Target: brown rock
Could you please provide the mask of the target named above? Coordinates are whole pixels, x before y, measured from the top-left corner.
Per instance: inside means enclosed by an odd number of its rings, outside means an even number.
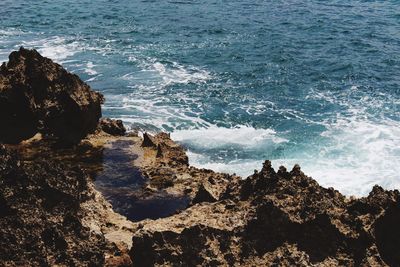
[[[192,204],[194,204],[204,202],[213,202],[217,201],[217,198],[208,190],[207,189],[204,185],[205,184],[201,184],[193,200],[192,199]]]
[[[151,137],[151,140],[155,143],[159,144],[162,151],[162,157],[161,157],[164,163],[172,167],[181,166],[188,166],[188,158],[186,154],[185,149],[180,145],[175,142],[170,138],[170,134],[169,134],[162,132],[157,134],[153,137]]]
[[[160,144],[158,144],[157,147],[157,152],[156,156],[157,158],[161,158],[163,156],[162,149]]]
[[[126,129],[124,126],[122,121],[120,120],[115,120],[108,118],[102,118],[99,123],[99,125],[100,129],[107,133],[111,135],[118,136],[124,136],[126,133]]]
[[[18,143],[33,136],[38,132],[47,135],[53,135],[63,142],[68,143],[77,143],[89,133],[93,132],[96,128],[101,114],[102,95],[94,91],[77,76],[68,72],[63,68],[49,59],[41,56],[36,50],[29,50],[22,48],[10,54],[8,63],[1,66],[0,71],[0,142],[9,143]]]
[[[261,172],[257,172],[245,180],[237,183],[233,181],[220,200],[207,203],[207,198],[211,198],[212,182],[207,189],[202,184],[192,202],[197,204],[178,214],[168,218],[147,222],[142,229],[133,235],[133,246],[130,252],[133,263],[145,266],[160,265],[249,266],[269,265],[304,266],[316,265],[329,266],[358,266],[362,265],[395,266],[399,263],[398,248],[400,240],[398,226],[400,219],[399,205],[400,195],[399,191],[386,191],[376,186],[368,197],[350,201],[334,189],[326,189],[318,185],[316,181],[302,173],[299,166],[295,166],[290,178],[286,169],[282,168],[276,173],[272,168],[269,161],[266,161]]]
[[[20,160],[18,155],[0,146],[0,262],[6,266],[51,266],[55,265],[72,266],[82,266],[86,265],[101,266],[104,262],[105,239],[102,235],[93,233],[83,225],[80,204],[91,198],[88,186],[88,176],[78,168],[71,168],[48,159],[24,163]]]
[[[143,136],[142,148],[143,147],[156,147],[156,145],[152,139],[152,138],[148,133],[144,133]]]

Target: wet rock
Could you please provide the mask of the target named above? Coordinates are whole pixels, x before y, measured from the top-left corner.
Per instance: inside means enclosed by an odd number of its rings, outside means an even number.
[[[68,72],[63,68],[49,59],[41,56],[36,50],[29,50],[22,48],[10,54],[8,63],[1,66],[0,71],[0,142],[7,143],[18,143],[33,136],[38,132],[47,135],[53,135],[63,142],[68,143],[77,143],[89,133],[93,132],[96,128],[101,114],[101,105],[104,99],[102,95],[94,91],[77,76]]]
[[[124,123],[120,120],[115,120],[108,118],[102,118],[99,123],[99,125],[100,129],[109,134],[115,136],[122,136],[126,134],[126,129],[123,124]]]

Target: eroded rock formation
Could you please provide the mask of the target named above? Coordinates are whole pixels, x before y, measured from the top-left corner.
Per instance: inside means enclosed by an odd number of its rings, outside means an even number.
[[[80,204],[92,197],[88,188],[88,180],[86,175],[79,167],[69,168],[59,163],[51,162],[47,159],[39,160],[34,163],[21,161],[17,154],[7,150],[4,146],[0,146],[0,263],[20,266],[28,264],[35,266],[45,266],[57,264],[72,265],[102,265],[104,261],[104,251],[106,247],[104,236],[91,232],[89,228],[83,225]]]
[[[37,51],[22,48],[10,54],[8,64],[4,63],[0,68],[0,141],[4,143],[18,143],[33,136],[38,132],[43,134],[55,136],[65,143],[77,143],[89,133],[94,131],[98,125],[98,121],[101,116],[101,105],[104,96],[94,91],[77,76],[68,72],[59,65],[47,58],[41,56]]]
[[[99,123],[99,128],[103,131],[109,134],[116,136],[122,136],[126,134],[126,129],[121,120],[113,120],[109,118],[102,118]]]
[[[399,265],[398,250],[400,231],[396,225],[400,221],[399,205],[400,195],[398,191],[386,191],[376,185],[368,197],[350,200],[331,188],[323,188],[313,179],[303,174],[298,165],[289,173],[283,167],[277,172],[272,168],[270,162],[266,161],[262,170],[242,181],[232,182],[220,200],[215,201],[201,189],[207,201],[197,204],[174,216],[146,223],[133,237],[133,246],[130,253],[133,261],[145,266],[161,265],[244,266],[269,266],[273,265],[302,266],[318,265],[329,266],[395,266]]]
[[[289,173],[283,166],[276,172],[267,160],[262,169],[243,181],[237,177],[188,166],[184,150],[164,133],[151,137],[156,146],[142,148],[142,139],[137,136],[114,137],[103,132],[89,137],[75,150],[58,152],[49,147],[43,150],[47,141],[38,145],[42,150],[22,160],[7,150],[2,150],[0,205],[3,216],[0,221],[3,231],[1,244],[7,244],[0,253],[1,260],[13,263],[38,262],[46,254],[47,264],[78,262],[91,262],[116,266],[128,265],[151,266],[155,265],[250,266],[258,265],[339,266],[369,265],[374,266],[398,266],[398,248],[400,232],[398,226],[400,219],[399,203],[400,195],[398,191],[386,191],[376,185],[368,197],[351,200],[332,188],[323,188],[313,179],[303,174],[299,166],[295,166]],[[186,196],[189,200],[186,208],[166,218],[130,223],[116,214],[110,216],[109,206],[93,188],[92,181],[81,171],[95,169],[103,142],[124,142],[131,140],[131,144],[125,151],[139,154],[137,166],[148,178],[142,192],[134,197],[124,191],[122,202],[143,201],[159,196],[162,191],[173,196]],[[67,162],[82,162],[82,166],[42,162],[39,157],[48,153]],[[36,148],[25,144],[16,147],[27,147],[31,154]],[[162,147],[163,153],[162,157],[157,156],[157,147]],[[67,222],[73,216],[75,224],[69,228]],[[62,259],[57,258],[61,250],[66,251]],[[28,246],[23,242],[32,242],[37,245]],[[15,237],[8,233],[22,233]],[[95,258],[86,258],[87,253]],[[76,248],[81,254],[73,253]],[[130,248],[129,256],[125,253]]]

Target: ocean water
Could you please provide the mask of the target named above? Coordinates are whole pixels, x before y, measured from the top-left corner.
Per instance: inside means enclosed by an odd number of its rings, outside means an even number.
[[[19,0],[1,0],[0,5],[0,61],[7,61],[7,54],[21,46],[36,49],[78,75],[95,89],[105,94],[104,116],[122,119],[130,127],[152,132],[167,131],[187,148],[191,164],[216,170],[240,174],[245,177],[260,168],[264,159],[270,159],[276,167],[283,164],[289,168],[298,162],[304,171],[324,186],[332,186],[349,195],[366,195],[375,183],[389,189],[400,188],[400,2],[394,1],[240,0],[157,0],[130,1],[114,0],[57,0],[49,1]]]

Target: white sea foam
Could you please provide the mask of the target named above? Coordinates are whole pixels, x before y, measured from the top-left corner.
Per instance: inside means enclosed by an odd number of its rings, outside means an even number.
[[[257,154],[269,148],[278,146],[283,143],[287,142],[286,138],[279,137],[275,131],[271,129],[257,129],[247,126],[240,126],[233,128],[227,128],[211,126],[207,128],[191,130],[179,130],[171,133],[171,137],[175,140],[189,147],[188,154],[189,160],[191,165],[201,168],[206,168],[220,172],[235,173],[243,177],[250,175],[256,169],[260,169],[263,159],[248,159],[235,155],[227,155],[234,153],[243,151]],[[216,151],[225,152],[220,154],[225,156],[220,156],[216,159],[214,154]]]
[[[86,48],[83,44],[75,40],[71,40],[64,37],[55,36],[48,38],[41,39],[37,39],[30,41],[26,41],[22,43],[23,46],[29,48],[34,48],[38,50],[43,56],[50,58],[56,62],[63,63],[66,59],[71,57],[77,53],[82,51]]]
[[[387,120],[383,122],[374,122],[366,120],[361,120],[353,118],[347,119],[339,119],[336,123],[329,125],[323,135],[331,140],[326,147],[320,148],[317,155],[313,156],[314,160],[302,163],[303,167],[307,172],[318,180],[322,185],[335,187],[345,194],[360,195],[366,195],[374,184],[378,184],[389,189],[400,188],[400,164],[398,164],[400,159],[400,123],[398,122]]]
[[[8,37],[18,35],[24,34],[24,31],[20,30],[22,29],[14,28],[9,28],[5,29],[0,29],[0,37],[5,36],[3,37]]]
[[[324,146],[311,153],[313,160],[301,163],[307,173],[315,177],[322,185],[335,187],[346,194],[355,195],[366,195],[374,184],[378,184],[388,189],[400,188],[400,135],[400,123],[385,116],[384,112],[390,109],[393,117],[399,114],[394,107],[397,99],[381,93],[370,96],[369,92],[362,91],[358,85],[352,85],[348,90],[344,90],[336,94],[328,91],[322,92],[314,92],[310,94],[311,98],[318,99],[342,106],[346,115],[339,115],[334,119],[328,119],[322,123],[327,129],[320,135],[329,140]]]
[[[81,50],[79,43],[75,42],[69,44],[65,44],[65,40],[62,38],[56,37],[58,38],[52,39],[51,39],[47,42],[43,43],[38,50],[43,56],[50,58],[55,61],[61,62],[69,57],[73,56],[73,55]]]
[[[121,109],[125,113],[130,115],[122,115],[121,117],[129,126],[141,128],[148,128],[169,131],[182,128],[189,129],[204,127],[209,127],[209,123],[200,118],[201,114],[200,110],[193,111],[193,107],[198,106],[196,96],[188,96],[185,91],[178,90],[171,92],[170,86],[176,84],[188,84],[192,83],[201,84],[212,78],[209,72],[199,67],[188,65],[184,65],[177,62],[166,60],[160,61],[160,58],[146,57],[136,51],[132,54],[128,54],[128,61],[134,64],[135,68],[120,76],[121,79],[128,83],[127,87],[131,89],[132,93],[119,96],[115,101],[107,97],[108,102],[104,109]],[[146,47],[134,47],[139,51]]]
[[[174,84],[202,83],[203,83],[213,78],[208,71],[198,67],[187,65],[183,65],[177,62],[172,61],[164,63],[160,62],[157,58],[144,58],[132,55],[130,55],[128,60],[136,64],[143,70],[140,72],[134,72],[128,73],[122,76],[123,79],[128,80],[136,81],[141,79],[146,76],[147,80],[152,80],[159,81],[157,86],[166,86]]]
[[[226,162],[220,162],[212,161],[207,155],[196,153],[188,149],[187,153],[189,160],[190,165],[200,168],[210,169],[217,172],[221,172],[238,175],[244,178],[248,176],[252,173],[252,170],[259,170],[262,165],[262,160],[234,160]]]
[[[304,172],[318,181],[322,186],[334,188],[347,195],[363,196],[367,195],[375,184],[380,185],[387,189],[400,189],[400,166],[399,162],[400,156],[400,124],[396,122],[381,124],[375,124],[365,121],[338,121],[322,134],[332,140],[326,147],[315,147],[315,150],[303,151],[303,155],[287,158],[276,159],[272,161],[274,168],[284,165],[289,169],[295,164],[300,164]],[[224,130],[199,130],[191,135],[191,131],[181,131],[171,134],[173,138],[186,144],[190,147],[198,147],[202,145],[206,149],[212,147],[216,148],[226,146],[233,143],[242,145],[244,149],[251,150],[260,144],[257,136],[262,130],[253,130],[244,128],[243,132]],[[196,153],[189,149],[188,154],[190,163],[196,167],[207,168],[221,172],[235,173],[244,177],[250,175],[254,169],[260,169],[264,159],[250,159],[218,160],[212,159],[205,153]],[[266,130],[263,138],[270,138],[271,144],[283,141],[272,131]],[[225,132],[223,136],[217,134]]]
[[[161,88],[156,85],[140,85],[133,89],[133,93],[126,95],[115,95],[107,98],[107,104],[104,108],[113,110],[118,109],[127,114],[120,117],[129,124],[133,124],[146,127],[146,125],[152,128],[156,128],[159,130],[170,131],[173,129],[178,129],[184,127],[188,129],[203,127],[209,127],[209,123],[200,118],[200,111],[193,111],[191,107],[193,100],[187,96],[179,93],[174,93],[174,101],[178,101],[180,102],[179,106],[171,104],[172,98],[164,93],[165,88]]]
[[[89,62],[86,64],[86,68],[84,70],[87,74],[93,76],[98,74],[98,72],[94,69],[95,65],[94,66],[93,62]]]
[[[4,47],[5,48],[0,48],[0,63],[8,61],[8,56],[10,52],[10,47],[13,47],[15,44],[17,38],[18,40],[19,36],[21,36],[28,33],[16,28],[2,28],[4,29],[0,29],[0,47]]]
[[[182,84],[193,83],[204,82],[210,79],[210,75],[207,71],[203,70],[193,67],[186,67],[175,62],[173,62],[172,66],[168,66],[159,62],[155,62],[152,66],[158,73],[162,78],[165,85],[176,84]]]
[[[205,148],[216,148],[225,147],[228,145],[236,145],[246,147],[248,148],[257,147],[266,142],[271,142],[276,144],[288,141],[286,139],[276,136],[276,132],[271,129],[256,129],[252,127],[244,126],[238,126],[234,128],[227,128],[212,126],[208,128],[189,130],[182,130],[174,131],[171,135],[173,139],[184,143],[188,143],[193,146],[197,146]]]

